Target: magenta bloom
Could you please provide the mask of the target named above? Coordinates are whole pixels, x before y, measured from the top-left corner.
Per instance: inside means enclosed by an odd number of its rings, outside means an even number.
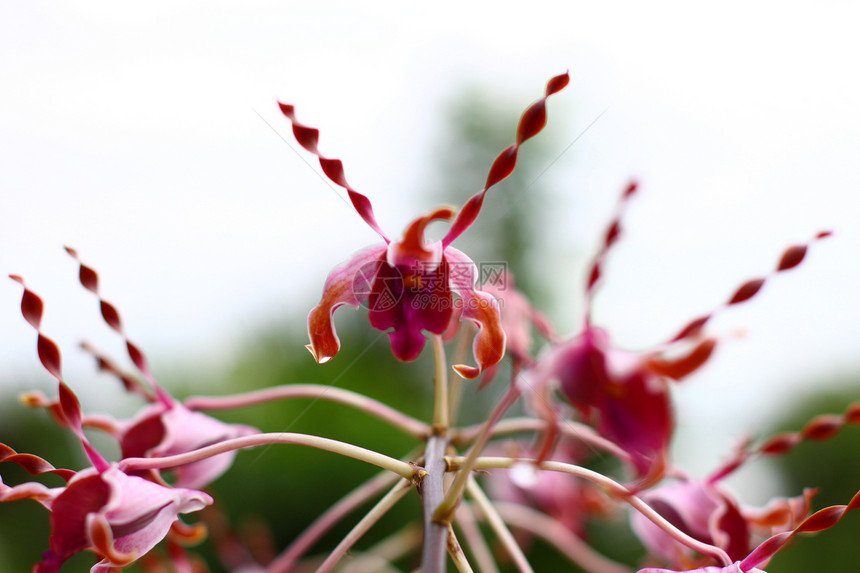
[[[65,487],[49,489],[38,483],[28,483],[13,487],[5,486],[0,480],[0,502],[27,498],[36,500],[50,510],[52,531],[49,550],[33,569],[34,573],[56,573],[70,557],[84,550],[94,551],[102,560],[90,570],[94,573],[105,573],[130,563],[150,550],[165,536],[181,514],[199,510],[213,501],[206,493],[188,489],[167,487],[136,476],[128,475],[109,463],[89,442],[83,431],[83,417],[77,397],[62,379],[61,354],[55,343],[40,332],[43,302],[37,295],[28,289],[19,276],[11,277],[24,287],[21,308],[24,318],[37,331],[37,352],[42,365],[58,382],[58,401],[50,408],[57,420],[77,436],[92,466],[77,473],[66,470],[58,470],[40,458],[16,453],[5,445],[0,445],[0,460],[18,463],[32,474],[53,473],[68,481]]]
[[[80,406],[74,394],[60,379],[60,399],[56,410],[67,427],[77,435],[92,466],[79,472],[55,468],[45,460],[32,455],[18,453],[0,443],[0,461],[16,462],[33,475],[53,473],[67,481],[66,487],[48,488],[39,482],[28,482],[15,486],[6,486],[0,479],[0,502],[33,499],[51,511],[51,532],[49,548],[33,569],[33,573],[57,573],[70,557],[87,549],[102,559],[91,569],[92,573],[107,573],[132,562],[146,553],[164,538],[178,520],[178,515],[195,511],[213,503],[211,497],[202,492],[188,489],[167,487],[136,476],[128,475],[106,461],[88,442],[82,431]],[[40,334],[39,356],[48,369],[59,374],[59,354],[54,343]]]
[[[743,455],[729,462],[704,480],[686,479],[665,484],[641,494],[642,499],[677,528],[691,537],[722,549],[733,560],[743,559],[748,555],[755,540],[790,531],[803,521],[810,511],[812,499],[817,492],[813,489],[805,489],[803,494],[793,498],[775,498],[762,508],[743,507],[735,496],[721,486],[720,481],[738,468],[747,458]],[[674,566],[697,564],[695,554],[638,512],[631,515],[632,528],[651,554],[659,556]]]
[[[750,528],[737,502],[715,482],[691,480],[668,484],[642,494],[642,499],[667,519],[677,528],[694,538],[724,549],[730,558],[737,560],[746,556],[750,549]],[[659,555],[673,563],[690,562],[692,557],[689,550],[640,514],[635,512],[632,516],[633,529],[652,554]]]
[[[62,564],[73,555],[83,550],[93,551],[103,559],[90,570],[94,573],[107,573],[113,567],[121,567],[129,564],[150,550],[165,537],[180,514],[196,511],[212,503],[212,499],[205,493],[186,489],[165,487],[140,477],[127,475],[113,466],[101,471],[92,468],[79,472],[50,504],[52,532],[49,549],[34,570],[35,573],[53,573],[59,571]]]
[[[621,233],[620,219],[622,208],[638,188],[635,183],[628,186],[622,195],[619,213],[606,232],[603,245],[592,266],[586,289],[586,312],[583,330],[578,335],[556,345],[524,375],[524,391],[527,397],[536,390],[540,397],[532,400],[535,411],[546,411],[550,385],[554,382],[586,421],[594,424],[597,430],[630,453],[636,470],[640,477],[659,478],[667,462],[669,445],[675,424],[668,387],[671,381],[680,381],[700,368],[710,357],[716,345],[716,339],[702,336],[704,326],[716,311],[693,320],[670,341],[649,352],[635,353],[622,350],[612,344],[608,332],[593,325],[591,318],[591,301],[596,285],[601,277],[603,260]],[[753,297],[765,283],[766,277],[745,282],[721,308],[741,303]],[[774,273],[778,273],[795,267],[803,260],[808,246],[800,245],[786,249]],[[815,240],[826,237],[828,232],[817,234]]]
[[[164,457],[184,453],[226,440],[258,433],[257,428],[236,424],[227,424],[204,414],[190,410],[177,401],[167,404],[159,402],[143,410],[136,418],[129,422],[119,437],[123,458],[140,457]],[[174,468],[175,484],[180,487],[195,488],[204,487],[220,476],[232,465],[236,452],[228,452]]]
[[[647,568],[639,570],[637,573],[766,573],[766,572],[757,568],[747,569],[741,569],[741,562],[736,562],[731,565],[724,567],[711,566],[689,570],[682,571],[657,568]]]
[[[354,207],[364,221],[380,235],[385,243],[363,249],[331,272],[324,286],[322,300],[309,314],[308,325],[310,341],[308,348],[319,363],[327,362],[338,352],[340,345],[332,320],[333,310],[344,304],[357,309],[362,303],[368,306],[371,326],[388,332],[393,354],[400,360],[409,361],[418,357],[426,342],[424,331],[440,335],[448,328],[456,304],[462,311],[461,318],[473,321],[479,330],[472,350],[478,366],[456,365],[455,370],[466,378],[475,378],[486,368],[499,362],[504,354],[505,336],[500,324],[498,303],[492,296],[475,288],[477,276],[474,264],[468,256],[451,246],[452,242],[473,223],[479,212],[488,189],[508,176],[514,169],[519,146],[542,130],[546,122],[545,100],[566,86],[570,79],[566,73],[550,79],[543,97],[527,109],[520,121],[515,142],[500,154],[491,167],[484,189],[473,196],[457,214],[449,207],[442,207],[413,221],[407,228],[401,240],[392,241],[377,224],[370,201],[347,184],[340,160],[325,158],[318,150],[319,131],[298,122],[292,105],[279,104],[282,112],[292,123],[292,130],[297,140],[305,149],[318,156],[324,173],[336,184],[346,189]],[[452,220],[450,231],[439,241],[428,243],[424,235],[425,227],[433,220]]]
[[[89,346],[85,346],[97,359],[100,368],[118,376],[128,390],[142,395],[153,403],[132,420],[119,423],[115,431],[121,447],[123,458],[136,457],[160,457],[184,453],[225,440],[258,433],[257,429],[249,426],[225,423],[201,413],[191,411],[162,388],[151,374],[145,355],[124,333],[119,313],[113,305],[100,297],[98,283],[98,275],[95,270],[81,262],[76,251],[66,246],[66,251],[80,264],[79,279],[84,287],[98,297],[102,316],[106,323],[119,334],[124,337],[129,356],[151,386],[151,392],[145,388],[130,375],[123,372]],[[180,487],[199,488],[206,486],[229,468],[235,457],[235,452],[229,452],[203,460],[174,468],[175,484]]]

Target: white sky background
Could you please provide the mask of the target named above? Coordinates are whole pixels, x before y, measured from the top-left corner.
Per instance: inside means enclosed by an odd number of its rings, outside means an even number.
[[[684,2],[544,2],[410,3],[172,2],[34,1],[0,6],[0,272],[22,274],[46,302],[44,332],[62,344],[70,382],[89,379],[90,364],[73,347],[84,336],[122,357],[115,339],[98,319],[95,301],[76,283],[76,267],[60,248],[69,243],[101,274],[103,295],[119,307],[131,337],[147,350],[155,372],[190,358],[212,369],[230,358],[230,350],[264,324],[303,315],[316,303],[326,272],[376,236],[308,166],[257,116],[257,112],[297,148],[274,104],[276,97],[296,104],[300,120],[321,129],[322,152],[343,159],[350,184],[371,197],[382,226],[394,235],[430,205],[411,196],[432,186],[434,140],[444,127],[443,108],[468,81],[523,109],[541,94],[547,79],[569,68],[573,83],[550,101],[548,134],[561,151],[604,111],[601,117],[545,174],[556,193],[545,278],[572,304],[558,316],[562,332],[577,326],[585,253],[593,253],[620,191],[631,176],[642,182],[597,301],[596,316],[625,348],[648,348],[727,298],[742,281],[771,270],[785,247],[832,227],[835,238],[815,244],[801,267],[770,280],[758,298],[719,316],[711,331],[729,337],[707,369],[680,389],[680,446],[686,429],[721,428],[711,450],[688,454],[709,468],[743,430],[762,428],[765,410],[784,411],[790,396],[804,395],[810,383],[859,371],[860,277],[857,218],[860,213],[860,100],[858,4],[830,1],[798,9],[794,3],[723,2],[705,7]],[[53,386],[36,368],[35,335],[19,315],[19,285],[0,279],[0,377],[5,383],[30,374]]]

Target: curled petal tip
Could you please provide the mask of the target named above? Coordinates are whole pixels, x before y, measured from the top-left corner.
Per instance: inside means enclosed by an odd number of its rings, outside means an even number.
[[[463,364],[457,364],[452,367],[455,372],[463,378],[467,380],[472,380],[478,377],[481,372],[480,368],[467,365]]]
[[[278,107],[283,114],[288,117],[292,117],[294,113],[294,106],[290,104],[286,104],[278,100],[277,101]]]

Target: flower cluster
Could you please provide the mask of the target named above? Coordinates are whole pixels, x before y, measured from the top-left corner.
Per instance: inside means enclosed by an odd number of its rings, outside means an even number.
[[[95,358],[99,369],[116,377],[130,395],[144,402],[135,416],[121,420],[104,413],[86,413],[63,375],[60,349],[42,331],[43,301],[17,274],[10,277],[22,287],[21,314],[36,333],[38,359],[58,387],[56,398],[34,391],[21,396],[24,404],[46,410],[59,426],[72,433],[86,456],[85,466],[75,470],[58,468],[44,459],[0,443],[0,462],[16,463],[35,479],[12,484],[0,480],[0,502],[34,500],[50,512],[51,535],[33,573],[59,573],[70,558],[86,550],[97,556],[91,573],[110,573],[137,562],[148,571],[204,572],[208,566],[186,547],[205,538],[209,523],[222,568],[234,573],[329,572],[350,552],[349,571],[388,571],[407,559],[424,573],[443,573],[451,563],[460,571],[498,571],[497,562],[508,561],[520,572],[533,571],[528,559],[538,537],[580,569],[596,573],[763,573],[771,558],[798,534],[829,530],[860,504],[860,492],[847,504],[814,510],[816,490],[808,488],[760,507],[747,506],[724,482],[731,473],[763,455],[785,455],[803,441],[828,439],[846,425],[860,423],[860,403],[841,414],[816,417],[800,431],[776,436],[756,446],[747,442],[705,478],[694,477],[676,465],[670,448],[676,429],[673,388],[707,366],[722,338],[711,330],[711,318],[756,296],[767,281],[802,264],[812,243],[830,236],[828,231],[785,250],[771,272],[745,282],[711,312],[691,320],[672,338],[646,352],[621,349],[592,315],[592,300],[603,278],[605,259],[622,235],[622,216],[640,188],[635,182],[626,187],[585,280],[583,324],[574,332],[561,337],[549,319],[515,286],[514,271],[503,264],[481,267],[452,243],[476,221],[490,190],[513,172],[521,146],[544,130],[547,101],[570,83],[567,73],[549,79],[542,96],[523,112],[513,141],[492,163],[484,186],[458,209],[442,205],[412,220],[399,238],[391,238],[378,224],[370,200],[347,183],[341,162],[319,152],[319,131],[297,121],[294,105],[278,103],[298,143],[317,158],[324,175],[344,189],[357,213],[380,237],[380,243],[359,250],[328,273],[320,300],[307,316],[308,348],[318,364],[329,362],[341,349],[332,315],[342,305],[366,309],[371,327],[387,334],[394,359],[412,364],[431,342],[434,372],[415,375],[419,381],[433,379],[433,419],[419,420],[376,399],[334,386],[286,384],[230,396],[176,399],[155,380],[143,351],[127,336],[117,308],[101,296],[98,274],[71,247],[65,250],[77,262],[79,283],[96,298],[103,321],[123,340],[133,373],[86,342],[82,347]],[[228,471],[248,471],[236,464],[238,449],[275,445],[303,445],[361,461],[385,470],[325,510],[279,553],[267,535],[266,552],[245,544],[220,507],[212,508],[191,526],[179,518],[215,504],[209,485]],[[413,453],[398,457],[322,436],[285,432],[265,433],[250,425],[226,423],[203,412],[292,399],[327,400],[379,419],[416,442]],[[357,550],[354,545],[391,507],[412,491],[421,499],[421,528],[409,527],[370,550]],[[598,550],[589,539],[590,523],[606,519],[626,527],[645,555],[634,564]],[[485,393],[503,376],[510,377],[499,401],[476,426],[460,426],[460,411],[478,409],[467,401],[469,383]],[[351,513],[376,498],[377,502],[324,557],[307,557],[308,552]],[[84,431],[101,431],[115,441],[119,459],[109,462]],[[450,224],[440,241],[429,241],[426,227],[438,220]],[[38,480],[56,475],[64,484],[53,488]],[[150,552],[163,541],[167,553]]]

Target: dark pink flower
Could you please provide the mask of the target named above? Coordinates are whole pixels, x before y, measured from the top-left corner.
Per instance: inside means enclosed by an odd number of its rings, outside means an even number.
[[[188,489],[167,487],[136,476],[126,474],[108,462],[89,442],[83,431],[83,417],[78,399],[62,379],[60,348],[40,331],[43,307],[42,300],[25,286],[23,278],[12,276],[24,289],[21,306],[23,316],[37,332],[37,352],[42,365],[58,382],[58,400],[51,410],[58,422],[77,436],[92,466],[77,473],[66,470],[58,470],[40,458],[16,453],[5,445],[0,448],[0,461],[13,461],[35,474],[56,473],[68,481],[65,487],[49,489],[35,482],[12,487],[0,484],[0,500],[7,501],[25,498],[35,499],[50,510],[52,530],[49,549],[34,569],[34,573],[56,573],[70,557],[84,550],[92,551],[102,558],[92,569],[93,573],[106,573],[130,563],[147,552],[165,536],[181,514],[198,510],[212,503],[212,499],[205,493]]]
[[[53,573],[59,571],[63,563],[74,554],[84,550],[92,551],[103,559],[90,570],[97,573],[110,571],[112,567],[124,567],[146,553],[165,537],[180,514],[196,511],[212,503],[212,499],[205,493],[187,489],[166,487],[136,476],[128,476],[113,465],[102,471],[91,468],[77,473],[50,504],[52,532],[49,549],[35,568],[34,573]]]
[[[318,156],[323,171],[333,182],[347,190],[351,202],[364,221],[380,235],[385,244],[364,248],[331,272],[324,286],[322,300],[309,314],[308,325],[310,341],[308,348],[319,363],[327,362],[338,352],[340,345],[332,320],[333,311],[343,304],[357,309],[363,303],[368,305],[371,326],[388,332],[393,353],[400,360],[408,361],[417,358],[426,343],[424,331],[439,335],[447,330],[456,306],[460,306],[462,319],[470,320],[480,328],[472,348],[478,366],[456,365],[455,370],[465,378],[475,378],[486,368],[499,362],[504,354],[505,336],[500,324],[498,303],[492,296],[475,288],[476,277],[475,265],[468,256],[451,246],[452,242],[473,223],[479,213],[487,190],[508,176],[514,169],[519,146],[542,130],[546,122],[545,99],[567,86],[569,79],[566,73],[549,80],[543,97],[526,110],[519,124],[515,143],[502,152],[492,165],[484,189],[472,197],[458,213],[448,207],[439,208],[413,221],[407,228],[401,240],[392,241],[377,224],[370,201],[347,183],[340,160],[325,158],[318,150],[319,131],[298,122],[292,105],[279,104],[282,112],[292,123],[292,130],[297,140],[305,149]],[[452,221],[450,229],[440,241],[427,242],[424,235],[426,225],[435,220]]]
[[[726,567],[709,566],[690,570],[673,570],[657,568],[647,568],[639,570],[637,573],[766,573],[766,572],[757,568],[747,569],[741,569],[740,561]]]
[[[258,433],[256,428],[238,424],[228,424],[201,413],[190,410],[177,401],[167,405],[161,402],[152,405],[145,409],[135,418],[125,424],[125,428],[119,436],[123,458],[140,457],[164,457],[184,453],[226,440]],[[175,486],[195,489],[204,487],[220,476],[232,465],[236,452],[228,452],[189,464],[179,466],[173,469]]]
[[[730,299],[716,311],[693,320],[671,340],[651,351],[635,353],[622,350],[612,344],[608,331],[593,325],[591,318],[591,300],[602,273],[602,266],[605,256],[620,236],[623,207],[636,191],[637,185],[633,182],[623,192],[617,215],[605,235],[602,248],[595,258],[587,282],[584,326],[579,334],[552,347],[523,377],[523,388],[528,400],[530,393],[534,410],[547,417],[550,385],[555,383],[587,423],[593,423],[599,432],[616,443],[630,453],[637,473],[647,481],[659,478],[666,466],[669,446],[674,428],[674,419],[669,391],[669,382],[682,380],[706,364],[716,345],[716,339],[703,336],[704,326],[718,310],[747,301],[759,291],[767,277],[748,281],[739,287]],[[794,268],[804,259],[807,245],[797,245],[786,250],[773,274]],[[818,233],[814,240],[829,236],[828,232]]]
[[[703,480],[685,479],[674,481],[642,493],[641,498],[679,530],[698,540],[723,549],[730,559],[736,560],[745,558],[754,544],[764,538],[790,531],[805,519],[811,509],[811,501],[818,491],[806,488],[803,494],[793,498],[775,498],[762,508],[750,508],[744,506],[719,482],[737,469],[749,458],[745,450],[741,450],[738,455]],[[640,514],[634,513],[630,519],[634,531],[652,555],[659,556],[674,566],[689,566],[693,564],[704,564],[700,559],[697,563],[694,553]]]
[[[106,323],[124,338],[129,356],[149,384],[150,389],[146,389],[129,374],[124,372],[90,346],[84,347],[96,357],[100,368],[119,377],[128,391],[144,395],[152,403],[131,420],[117,423],[113,432],[120,443],[123,458],[134,457],[160,457],[184,453],[222,441],[260,432],[256,428],[237,424],[227,424],[204,414],[190,410],[161,387],[150,372],[145,355],[124,333],[119,311],[111,304],[100,297],[97,271],[81,262],[75,249],[66,246],[66,250],[79,264],[79,280],[84,287],[98,297],[101,314]],[[235,457],[235,452],[229,452],[173,469],[176,486],[189,488],[201,488],[213,481],[228,469]]]
[[[746,556],[750,549],[750,528],[735,498],[717,484],[709,481],[688,480],[671,483],[641,494],[642,499],[681,531],[698,540],[721,548],[733,559],[737,560]],[[638,513],[632,515],[633,529],[651,554],[658,555],[673,563],[690,563],[692,559],[691,551],[683,546],[661,529]]]

